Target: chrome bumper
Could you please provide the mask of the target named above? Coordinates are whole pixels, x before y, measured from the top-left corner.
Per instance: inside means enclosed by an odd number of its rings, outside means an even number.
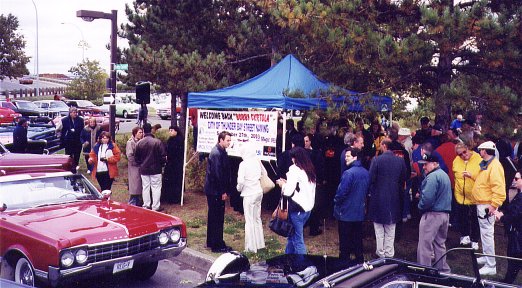
[[[65,282],[87,278],[91,278],[97,275],[108,274],[112,274],[113,268],[115,263],[131,260],[134,259],[134,265],[144,263],[153,262],[177,256],[186,248],[187,242],[187,238],[182,238],[178,246],[170,247],[163,247],[129,256],[103,261],[88,264],[84,266],[67,269],[60,269],[59,267],[49,266],[49,272],[39,271],[35,271],[35,275],[43,281],[48,283],[53,287],[55,287],[64,282]]]

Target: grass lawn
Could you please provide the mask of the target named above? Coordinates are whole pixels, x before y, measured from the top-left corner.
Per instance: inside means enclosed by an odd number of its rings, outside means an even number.
[[[184,194],[184,205],[162,205],[165,209],[164,213],[177,216],[184,220],[187,225],[188,235],[188,247],[198,251],[216,257],[220,254],[213,253],[205,247],[206,237],[207,208],[206,199],[201,187],[203,186],[206,161],[198,163],[197,159],[188,165],[186,181],[185,180],[186,190]],[[308,229],[305,229],[305,242],[310,254],[338,256],[338,237],[336,220],[332,219],[326,219],[323,235],[312,237],[308,235]],[[401,226],[401,232],[395,241],[395,257],[412,261],[416,261],[416,253],[418,237],[418,221],[411,220]],[[272,211],[262,210],[266,248],[256,253],[246,253],[252,264],[283,253],[286,243],[286,239],[271,232],[268,228],[268,222]],[[237,251],[244,251],[244,216],[234,211],[227,202],[225,217],[224,237],[227,244]],[[120,175],[113,184],[113,201],[128,202],[127,177],[127,159],[123,156],[118,166]],[[450,254],[447,261],[454,273],[473,276],[471,260],[468,251],[458,251]],[[372,222],[365,222],[364,227],[364,256],[366,260],[375,259],[375,239]],[[507,243],[503,227],[497,224],[495,231],[496,255],[505,255]],[[460,234],[450,227],[446,244],[448,249],[458,247]],[[507,266],[506,260],[497,259],[497,275],[485,278],[490,279],[501,280],[504,276]],[[124,154],[126,140],[129,138],[128,134],[117,134],[118,145]],[[519,273],[516,283],[522,285],[522,273]],[[85,164],[82,156],[81,163],[81,172],[85,173]],[[166,139],[164,132],[160,130],[160,139]],[[92,181],[97,187],[97,181]]]

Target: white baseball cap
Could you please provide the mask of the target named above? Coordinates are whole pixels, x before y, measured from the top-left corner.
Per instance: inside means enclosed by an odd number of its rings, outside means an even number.
[[[496,148],[496,144],[495,146],[494,142],[490,141],[487,141],[479,145],[477,149],[495,150]]]
[[[398,132],[398,135],[401,136],[411,136],[411,132],[409,128],[400,128]]]

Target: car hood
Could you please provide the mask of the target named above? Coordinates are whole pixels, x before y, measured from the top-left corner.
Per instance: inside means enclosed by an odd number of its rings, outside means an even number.
[[[27,173],[35,171],[44,172],[51,170],[53,171],[60,170],[65,171],[69,170],[72,165],[72,161],[70,157],[66,155],[55,154],[47,155],[24,154],[14,153],[4,153],[0,155],[0,170],[3,170],[7,174],[27,172]]]
[[[60,241],[65,246],[73,246],[100,243],[138,237],[153,233],[181,222],[176,218],[169,215],[160,213],[129,205],[111,201],[95,200],[76,203],[63,204],[11,212],[9,221],[26,228],[37,234]]]

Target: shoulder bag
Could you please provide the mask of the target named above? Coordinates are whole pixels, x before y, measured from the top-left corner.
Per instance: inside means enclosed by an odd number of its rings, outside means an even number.
[[[286,238],[294,233],[294,228],[292,222],[288,218],[288,207],[286,203],[286,206],[283,204],[289,200],[285,200],[286,197],[281,197],[280,202],[276,209],[272,215],[272,218],[269,223],[269,228],[275,233]]]
[[[260,160],[261,172],[260,183],[263,193],[267,193],[271,191],[275,186],[275,184],[268,176],[267,170],[266,169],[263,165],[261,161]]]

